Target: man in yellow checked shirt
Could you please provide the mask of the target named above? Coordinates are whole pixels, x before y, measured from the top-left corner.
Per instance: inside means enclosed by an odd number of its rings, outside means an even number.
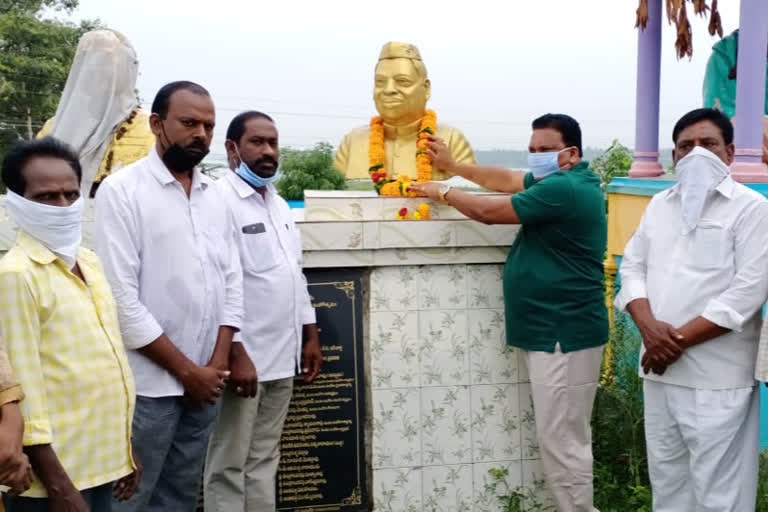
[[[83,200],[80,195],[82,170],[73,150],[56,139],[49,137],[40,140],[20,143],[9,151],[2,163],[2,178],[7,188],[7,213],[20,229],[16,244],[0,261],[0,328],[7,344],[10,361],[27,395],[20,405],[25,424],[23,444],[35,475],[31,488],[21,496],[2,496],[7,512],[110,512],[113,494],[119,501],[129,498],[139,485],[140,471],[132,454],[131,425],[135,401],[134,381],[121,338],[115,303],[101,264],[93,252],[80,247]]]

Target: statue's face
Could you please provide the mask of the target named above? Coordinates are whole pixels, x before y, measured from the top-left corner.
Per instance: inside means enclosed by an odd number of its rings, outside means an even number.
[[[403,58],[381,60],[376,67],[375,75],[374,99],[377,110],[385,122],[392,124],[404,124],[414,122],[422,118],[430,95],[430,82],[420,74],[411,60]]]

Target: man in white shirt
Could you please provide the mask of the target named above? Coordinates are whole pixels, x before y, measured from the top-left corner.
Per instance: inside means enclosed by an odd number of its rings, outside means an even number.
[[[759,389],[755,386],[754,373],[761,319],[761,307],[768,293],[768,201],[759,194],[731,179],[728,166],[734,155],[733,126],[720,111],[699,108],[683,116],[673,129],[674,159],[678,184],[652,198],[638,228],[626,248],[620,270],[621,289],[616,299],[616,308],[630,312],[643,340],[640,356],[641,375],[644,379],[645,427],[654,512],[709,511],[735,512],[755,510],[759,445]]]
[[[231,228],[231,213],[210,180],[194,168],[209,151],[215,120],[214,104],[205,88],[191,82],[173,82],[161,88],[154,101],[150,123],[157,142],[151,154],[103,181],[96,199],[96,250],[101,257],[117,303],[122,334],[136,382],[137,400],[133,424],[134,443],[145,469],[138,493],[130,500],[114,507],[120,512],[193,511],[199,494],[202,468],[210,434],[217,412],[216,404],[228,376],[230,341],[242,322],[242,273]]]
[[[205,474],[205,510],[211,512],[245,511],[250,512],[274,511],[276,507],[275,481],[279,458],[279,442],[292,393],[294,376],[303,372],[305,382],[311,382],[319,373],[322,361],[314,310],[302,270],[302,247],[300,234],[293,220],[288,204],[278,195],[272,182],[278,178],[278,133],[272,118],[260,112],[247,111],[234,118],[227,131],[226,149],[232,171],[215,183],[232,210],[243,272],[245,314],[242,331],[235,336],[230,353],[231,381],[222,398],[222,406],[209,446]]]

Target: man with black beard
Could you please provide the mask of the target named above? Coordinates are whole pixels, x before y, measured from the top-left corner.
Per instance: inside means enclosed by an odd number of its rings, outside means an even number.
[[[96,250],[102,260],[117,303],[122,335],[136,380],[137,400],[132,430],[135,449],[145,469],[138,491],[129,501],[114,505],[118,512],[191,511],[195,508],[206,450],[217,411],[216,403],[229,377],[229,356],[232,339],[242,320],[242,272],[235,243],[230,210],[210,180],[195,168],[208,153],[213,134],[216,113],[208,91],[192,82],[173,82],[160,89],[153,103],[150,125],[157,141],[149,155],[103,181],[96,199]]]
[[[249,110],[235,117],[228,128],[225,146],[232,171],[215,184],[232,210],[239,253],[242,261],[245,317],[242,331],[234,336],[229,359],[230,383],[223,396],[221,410],[209,446],[205,474],[205,511],[210,512],[258,512],[275,510],[275,480],[279,459],[279,444],[293,388],[294,377],[301,372],[305,382],[310,382],[319,374],[322,359],[314,311],[302,270],[302,243],[288,205],[277,193],[273,184],[278,177],[278,132],[272,119],[264,113]]]

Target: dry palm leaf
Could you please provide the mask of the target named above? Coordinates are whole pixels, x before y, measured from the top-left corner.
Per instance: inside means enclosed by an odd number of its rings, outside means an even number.
[[[688,16],[686,2],[691,2],[694,15],[706,16],[709,11],[709,21],[708,30],[711,35],[723,36],[722,22],[718,8],[718,0],[664,0],[667,14],[668,22],[676,26],[676,36],[675,45],[678,58],[691,57],[693,52],[692,37],[692,29]],[[646,28],[648,20],[649,0],[639,0],[636,16],[636,27],[642,29]]]
[[[636,12],[636,23],[635,27],[638,28],[638,27],[644,30],[646,28],[648,20],[648,0],[640,0],[640,3]]]
[[[718,0],[712,0],[712,4],[710,18],[709,26],[708,27],[709,33],[712,37],[717,33],[719,37],[723,38],[723,31],[721,19],[720,14],[718,10]]]
[[[710,8],[707,4],[706,0],[692,0],[694,8],[694,14],[705,16],[708,9]]]
[[[675,22],[678,18],[680,9],[683,4],[685,0],[666,0],[666,7],[668,20],[670,23]]]
[[[677,38],[675,44],[679,60],[685,56],[692,57],[692,29],[687,14],[686,5],[683,1],[679,13],[679,17],[677,21]]]

